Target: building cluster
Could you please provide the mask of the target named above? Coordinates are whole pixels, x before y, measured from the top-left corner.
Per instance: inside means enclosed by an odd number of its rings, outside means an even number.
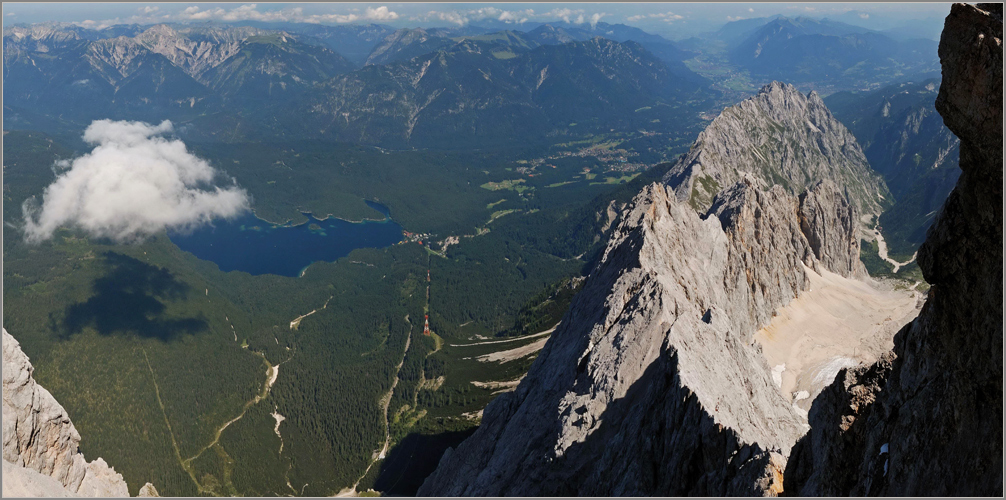
[[[408,231],[402,230],[403,238],[402,243],[413,242],[417,242],[420,244],[428,243],[430,239],[430,233],[413,233]]]

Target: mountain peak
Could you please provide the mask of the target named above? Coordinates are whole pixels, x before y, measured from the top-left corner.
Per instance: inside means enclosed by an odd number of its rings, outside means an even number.
[[[779,93],[790,94],[799,93],[799,90],[793,85],[778,81],[773,81],[770,83],[765,85],[759,90],[758,95],[774,93]]]
[[[758,94],[724,110],[699,136],[689,152],[663,178],[676,192],[679,199],[688,200],[699,210],[707,209],[719,188],[736,183],[746,172],[763,187],[779,184],[793,195],[822,180],[831,179],[844,187],[846,194],[863,214],[877,214],[888,191],[882,179],[872,171],[860,147],[853,136],[830,112],[816,93],[805,95],[792,85],[774,80],[762,88]]]
[[[157,24],[145,30],[143,33],[151,35],[168,36],[174,36],[178,33],[170,26],[166,24]]]

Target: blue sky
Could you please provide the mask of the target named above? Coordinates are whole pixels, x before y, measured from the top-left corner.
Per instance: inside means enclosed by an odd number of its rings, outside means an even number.
[[[25,3],[3,2],[3,24],[55,21],[75,23],[87,27],[98,27],[126,23],[151,24],[161,22],[243,21],[254,20],[334,24],[375,22],[398,27],[456,26],[494,21],[512,24],[517,30],[524,24],[539,22],[589,23],[598,21],[631,25],[675,39],[716,29],[728,21],[780,14],[791,17],[802,15],[818,18],[827,17],[874,29],[885,29],[918,25],[920,33],[939,33],[943,19],[949,11],[950,3],[921,2],[917,3],[559,3],[140,3]]]

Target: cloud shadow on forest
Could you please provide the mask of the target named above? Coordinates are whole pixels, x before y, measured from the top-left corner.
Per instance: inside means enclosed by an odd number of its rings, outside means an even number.
[[[86,301],[67,306],[62,322],[57,329],[65,339],[91,326],[101,335],[132,335],[169,341],[185,333],[193,334],[209,330],[205,317],[171,318],[165,316],[165,301],[176,301],[185,299],[191,287],[173,276],[169,271],[143,262],[132,257],[112,252],[105,252],[102,257],[107,270],[106,274],[93,282],[94,295]]]

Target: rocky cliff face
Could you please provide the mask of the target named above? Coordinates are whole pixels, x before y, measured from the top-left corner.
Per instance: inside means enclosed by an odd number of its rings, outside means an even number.
[[[128,497],[127,485],[120,476],[100,458],[88,463],[78,451],[80,437],[62,406],[42,387],[37,384],[32,376],[33,369],[27,357],[21,350],[19,344],[7,331],[3,329],[3,449],[4,469],[3,496],[25,496],[54,495],[62,487],[66,496]]]
[[[453,452],[449,451],[418,493],[425,495],[733,495],[781,492],[782,469],[792,444],[806,429],[772,380],[769,367],[750,336],[808,284],[808,271],[824,266],[816,253],[828,248],[844,249],[844,254],[828,256],[838,272],[850,275],[860,271],[852,221],[856,213],[830,181],[817,184],[801,199],[777,186],[765,191],[744,180],[716,195],[709,210],[701,215],[662,184],[652,184],[635,198],[584,288],[516,391],[499,397],[485,409],[481,428]]]
[[[785,475],[786,491],[801,495],[996,496],[1003,495],[1003,444],[1002,199],[1002,96],[1002,4],[954,4],[947,18],[939,49],[944,76],[935,105],[947,125],[960,139],[960,177],[918,253],[919,264],[932,289],[919,317],[896,334],[894,350],[874,365],[840,372],[838,379],[816,399],[810,413],[811,431],[794,448]]]
[[[397,30],[383,39],[373,50],[364,64],[386,64],[390,62],[407,60],[413,57],[449,47],[456,42],[445,36],[432,34],[421,28],[409,29],[405,28]]]
[[[246,39],[253,36],[270,34],[270,32],[251,27],[234,27],[230,28],[210,27],[201,27],[176,29],[166,25],[156,25],[137,35],[134,41],[155,53],[163,55],[173,64],[195,78],[200,79],[203,74],[240,52]]]
[[[754,180],[759,187],[781,185],[791,194],[798,194],[818,181],[831,179],[840,185],[862,214],[876,214],[889,193],[884,181],[872,170],[854,137],[831,113],[816,92],[804,95],[791,85],[774,82],[762,88],[758,95],[726,109],[702,132],[689,152],[666,174],[664,181],[673,187],[679,200],[689,200],[695,208],[705,210],[719,191],[746,176]]]

